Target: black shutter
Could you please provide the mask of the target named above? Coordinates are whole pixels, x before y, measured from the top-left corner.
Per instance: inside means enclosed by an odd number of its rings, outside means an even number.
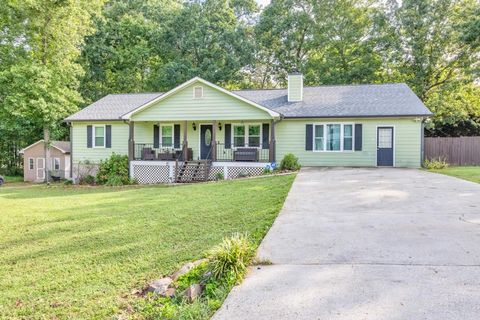
[[[223,148],[227,149],[231,149],[231,124],[226,124],[224,125],[225,139],[225,143],[224,141],[225,147]]]
[[[111,125],[106,125],[106,140],[105,138],[106,142],[106,148],[111,148],[111,131],[112,133],[111,129]]]
[[[154,148],[159,148],[159,125],[154,125],[153,136],[153,140]]]
[[[174,148],[180,148],[180,126],[179,124],[175,124],[174,127]]]
[[[263,136],[262,137],[262,149],[269,149],[269,139],[270,141],[269,128],[270,128],[268,123],[264,123],[263,125],[262,123],[262,132]]]
[[[354,150],[357,151],[362,151],[362,124],[355,124],[355,145]]]
[[[312,150],[313,150],[313,125],[311,124],[307,124],[306,127],[306,133],[305,150],[309,151]]]
[[[92,135],[92,127],[93,126],[89,125],[87,127],[87,148],[92,148],[92,140],[93,142]]]

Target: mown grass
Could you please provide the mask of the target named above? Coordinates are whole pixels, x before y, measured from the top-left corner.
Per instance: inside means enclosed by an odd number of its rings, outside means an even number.
[[[8,183],[12,183],[23,182],[23,176],[4,176],[5,182]]]
[[[451,176],[470,181],[478,183],[480,183],[480,166],[453,166],[444,169],[430,170],[429,171],[443,174]]]
[[[287,175],[262,178],[169,187],[128,187],[124,188],[41,186],[6,186],[0,189],[0,318],[47,318],[104,319],[120,313],[136,318],[142,318],[142,314],[135,314],[131,307],[134,289],[142,288],[148,281],[172,272],[184,262],[200,258],[204,252],[221,242],[222,238],[236,232],[246,232],[259,238],[265,234],[279,211],[290,188],[295,175]]]

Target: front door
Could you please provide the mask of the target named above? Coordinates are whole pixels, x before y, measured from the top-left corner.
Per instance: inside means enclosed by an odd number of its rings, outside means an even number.
[[[394,127],[377,127],[377,166],[393,166],[394,150]]]
[[[213,125],[206,125],[202,124],[204,125],[200,125],[200,151],[201,159],[211,159],[212,154],[212,137]]]
[[[43,181],[45,178],[45,159],[43,158],[36,158],[36,165],[37,163],[36,170],[36,176],[37,180],[39,180]]]

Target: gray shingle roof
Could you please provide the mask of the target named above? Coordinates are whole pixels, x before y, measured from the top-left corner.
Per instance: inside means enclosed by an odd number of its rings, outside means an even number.
[[[406,84],[358,85],[304,87],[303,102],[287,102],[287,89],[269,90],[244,90],[234,91],[234,93],[282,114],[286,117],[367,117],[390,116],[405,116],[409,115],[420,116],[428,116],[432,114]]]
[[[56,147],[62,150],[66,153],[70,153],[71,152],[70,141],[51,141],[51,144]]]
[[[303,102],[287,102],[287,89],[253,90],[238,90],[232,92],[249,100],[279,113],[286,117],[306,118],[311,117],[357,117],[428,116],[432,114],[406,84],[398,84],[360,85],[344,85],[309,87],[304,87],[303,94]],[[124,115],[161,96],[164,93],[140,93],[136,94],[110,94],[64,120],[68,121],[89,120],[118,120]]]
[[[104,97],[76,113],[66,118],[65,121],[86,120],[118,120],[123,115],[162,95],[164,93],[135,93],[133,94],[110,94]]]

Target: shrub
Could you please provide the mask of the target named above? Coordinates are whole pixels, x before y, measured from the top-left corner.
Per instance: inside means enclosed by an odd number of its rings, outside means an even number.
[[[209,253],[209,266],[213,276],[216,279],[225,279],[230,284],[238,283],[242,279],[246,272],[248,266],[254,255],[254,249],[247,236],[239,234],[235,234],[230,238],[225,238],[221,244],[214,248]]]
[[[71,180],[66,180],[62,183],[64,183],[64,185],[73,185],[73,181]]]
[[[449,165],[448,163],[447,163],[445,158],[441,158],[441,157],[437,159],[426,159],[424,162],[424,167],[430,170],[435,170],[444,169],[450,166]]]
[[[299,170],[301,166],[298,161],[298,158],[294,155],[291,153],[287,153],[281,161],[280,166],[280,170],[284,171],[285,170],[291,170],[296,171],[294,170]]]
[[[216,172],[215,179],[218,180],[222,180],[226,179],[224,177],[224,173],[222,172],[218,172],[217,174]]]
[[[102,160],[100,163],[97,174],[97,182],[100,184],[105,184],[113,186],[125,185],[132,184],[129,175],[129,165],[128,156],[120,155],[113,153],[110,157],[105,160]]]
[[[91,175],[83,175],[79,177],[79,184],[84,185],[94,185],[95,183],[95,177]]]

